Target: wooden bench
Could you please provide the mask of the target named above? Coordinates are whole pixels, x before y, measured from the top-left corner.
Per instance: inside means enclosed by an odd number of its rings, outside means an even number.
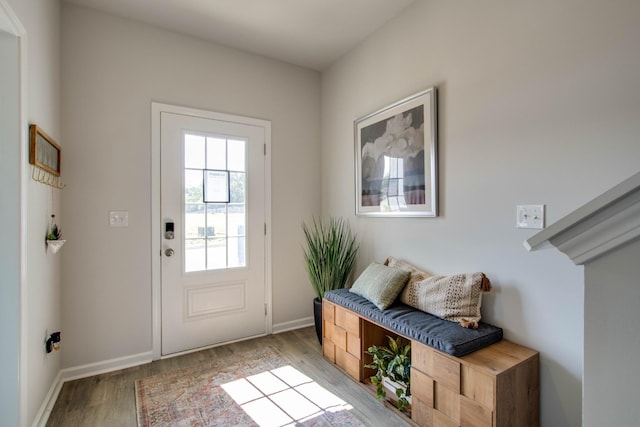
[[[539,426],[539,353],[511,342],[503,340],[461,357],[449,355],[387,328],[374,321],[343,306],[323,299],[323,352],[325,359],[334,364],[354,380],[365,385],[375,395],[375,390],[369,379],[376,371],[364,367],[372,361],[365,351],[372,345],[387,345],[386,335],[411,339],[412,368],[411,375],[412,404],[409,412],[403,414],[411,424],[422,426],[526,427]],[[391,404],[386,405],[395,410]]]

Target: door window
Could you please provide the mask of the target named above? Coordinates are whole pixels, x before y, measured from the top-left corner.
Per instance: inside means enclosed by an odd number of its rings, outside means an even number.
[[[184,146],[184,222],[185,272],[189,272],[242,267],[246,266],[246,158],[246,140],[185,132],[183,136]]]

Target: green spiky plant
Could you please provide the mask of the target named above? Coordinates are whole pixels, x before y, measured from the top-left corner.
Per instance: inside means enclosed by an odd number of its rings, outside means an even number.
[[[47,233],[46,240],[60,240],[62,236],[61,229],[53,222],[55,217],[55,215],[51,215],[52,218],[49,232]]]
[[[388,335],[389,346],[370,346],[365,353],[373,356],[373,361],[365,367],[376,370],[376,375],[371,377],[371,382],[376,388],[376,394],[379,400],[386,398],[386,393],[382,378],[387,377],[391,380],[406,387],[406,390],[398,387],[395,391],[396,397],[398,398],[396,407],[400,410],[404,410],[410,406],[407,397],[411,395],[410,382],[411,356],[411,344],[400,337],[394,339]]]
[[[322,300],[326,291],[343,288],[346,284],[354,265],[358,249],[356,238],[345,219],[330,217],[328,221],[318,221],[314,218],[312,226],[302,225],[305,237],[306,245],[304,252],[305,263],[310,281],[318,299]]]

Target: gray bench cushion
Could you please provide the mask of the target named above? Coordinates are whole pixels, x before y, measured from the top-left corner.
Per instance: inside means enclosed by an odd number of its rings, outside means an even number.
[[[476,330],[463,328],[457,323],[445,320],[398,302],[385,310],[381,310],[365,298],[351,292],[347,288],[325,292],[324,296],[327,300],[347,308],[405,337],[415,340],[440,351],[457,357],[465,355],[502,340],[503,332],[501,328],[481,322]]]

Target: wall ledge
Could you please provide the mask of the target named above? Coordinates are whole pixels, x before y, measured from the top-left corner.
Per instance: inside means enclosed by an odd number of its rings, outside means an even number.
[[[552,246],[564,253],[577,265],[582,265],[640,237],[640,173],[637,173],[533,236],[523,243],[527,250],[532,251]]]

